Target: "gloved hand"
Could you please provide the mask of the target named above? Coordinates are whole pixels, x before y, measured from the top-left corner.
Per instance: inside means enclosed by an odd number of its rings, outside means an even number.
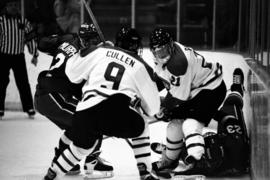
[[[160,113],[155,114],[154,117],[158,120],[166,122],[168,122],[172,120],[171,115],[171,113],[167,108],[161,107],[160,111],[158,112]]]

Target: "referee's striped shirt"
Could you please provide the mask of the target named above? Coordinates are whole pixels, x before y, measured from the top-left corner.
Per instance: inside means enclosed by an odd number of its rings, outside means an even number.
[[[23,53],[24,53],[25,39],[24,41],[25,34],[29,33],[32,29],[32,27],[30,23],[27,19],[24,19],[23,22],[19,16],[17,17],[13,17],[3,14],[5,15],[0,15],[0,53],[12,55],[17,55]],[[26,43],[30,54],[37,54],[37,45],[36,41],[33,39]]]

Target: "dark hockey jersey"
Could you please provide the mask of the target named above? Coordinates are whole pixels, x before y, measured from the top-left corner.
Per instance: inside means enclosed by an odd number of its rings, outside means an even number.
[[[78,98],[82,97],[81,96],[81,91],[82,85],[80,84],[75,84],[71,82],[70,81],[66,75],[65,72],[66,63],[69,59],[71,57],[79,51],[79,47],[78,42],[77,44],[75,40],[71,42],[65,42],[60,45],[55,52],[55,56],[54,56],[50,66],[49,70],[43,71],[39,74],[38,81],[38,83],[41,89],[46,92],[51,92],[68,93],[75,96]]]

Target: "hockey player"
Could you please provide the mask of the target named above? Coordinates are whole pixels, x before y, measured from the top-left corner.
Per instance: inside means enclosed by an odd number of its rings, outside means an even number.
[[[143,132],[145,127],[145,123],[140,111],[144,112],[147,116],[152,116],[159,111],[160,105],[159,93],[155,84],[152,78],[153,71],[139,56],[126,52],[120,48],[108,46],[101,46],[99,47],[85,49],[71,57],[67,62],[65,71],[71,82],[76,83],[80,83],[86,80],[82,89],[82,100],[78,103],[75,113],[73,117],[72,136],[73,141],[70,145],[68,149],[64,150],[60,155],[55,157],[47,173],[44,178],[46,180],[51,180],[66,173],[76,165],[82,159],[87,155],[92,153],[96,147],[100,138],[104,135],[122,138],[134,138],[140,136]]]
[[[242,175],[249,172],[249,166],[250,158],[249,154],[250,150],[249,143],[249,139],[246,127],[244,116],[242,112],[243,105],[244,85],[243,87],[244,75],[240,68],[235,68],[233,75],[233,83],[227,93],[224,103],[215,116],[215,118],[218,122],[218,127],[216,132],[209,131],[204,133],[205,149],[205,157],[199,161],[191,165],[187,165],[182,161],[187,155],[185,146],[181,149],[181,153],[179,156],[179,164],[177,168],[173,170],[174,175],[178,178],[184,179],[187,174],[190,179],[191,175],[194,179],[198,175],[215,176],[235,176]],[[157,143],[152,143],[151,147],[154,152],[161,154],[166,151],[167,146]]]
[[[167,90],[167,94],[161,104],[161,111],[157,117],[161,119],[169,120],[165,117],[169,114],[170,120],[167,127],[166,142],[167,150],[163,153],[161,161],[154,163],[154,169],[158,172],[165,170],[170,170],[176,167],[178,163],[177,159],[180,152],[179,150],[185,145],[182,140],[184,137],[187,150],[187,155],[184,161],[188,164],[190,164],[200,160],[204,157],[205,152],[204,145],[205,143],[202,134],[202,129],[207,126],[222,103],[226,95],[226,86],[223,80],[222,67],[219,63],[213,63],[207,62],[205,58],[194,50],[174,41],[169,33],[165,29],[157,28],[152,31],[150,38],[150,49],[154,56],[155,62],[154,70],[157,75],[163,82]]]
[[[98,42],[98,35],[93,25],[89,24],[82,24],[78,34],[55,35],[41,39],[40,38],[39,47],[43,52],[49,53],[53,58],[49,70],[43,71],[39,74],[38,83],[36,87],[35,98],[34,97],[35,106],[39,113],[45,116],[63,130],[65,130],[59,141],[58,145],[55,149],[55,155],[56,157],[67,148],[72,140],[71,137],[72,117],[76,109],[76,106],[81,98],[81,89],[83,84],[75,84],[71,83],[65,73],[65,69],[66,63],[74,54],[78,53],[79,49],[86,47],[95,46]],[[94,176],[93,170],[98,171],[99,177],[111,177],[112,175],[113,167],[107,164],[99,158],[101,143],[101,138],[94,153],[86,158],[84,167],[86,174],[89,178]],[[80,166],[76,165],[68,174],[78,174],[80,171]]]
[[[141,179],[143,180],[148,178],[149,180],[152,179],[150,178],[155,179],[149,172],[153,171],[152,170],[151,153],[150,143],[149,130],[147,120],[145,120],[146,122],[144,132],[138,137],[131,139],[131,143],[132,147],[137,163],[137,165]],[[117,32],[115,40],[115,46],[119,47],[125,50],[129,53],[136,55],[142,56],[142,46],[141,37],[137,31],[137,30],[133,28],[123,27]]]
[[[143,47],[142,46],[142,39],[137,30],[133,28],[123,27],[116,33],[115,42],[115,46],[131,52],[140,56],[142,56]]]

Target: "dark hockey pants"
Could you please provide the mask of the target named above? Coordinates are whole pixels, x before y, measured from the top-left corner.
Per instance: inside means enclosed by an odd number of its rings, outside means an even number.
[[[103,135],[116,137],[121,138],[133,138],[139,136],[143,132],[145,125],[144,119],[137,112],[133,110],[129,107],[130,99],[128,96],[121,94],[117,94],[111,96],[107,99],[96,105],[82,111],[76,111],[74,116],[72,129],[73,141],[74,145],[81,148],[86,149],[90,149],[94,145],[95,141]]]

